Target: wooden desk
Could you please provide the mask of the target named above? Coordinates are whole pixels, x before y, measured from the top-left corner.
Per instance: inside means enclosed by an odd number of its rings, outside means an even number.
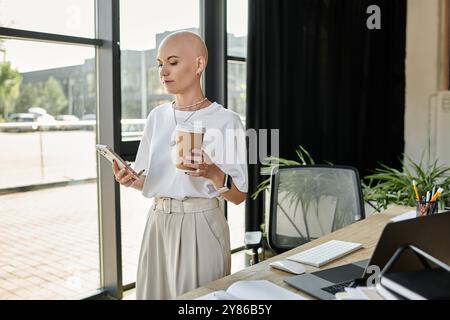
[[[330,234],[288,251],[228,276],[209,283],[201,287],[177,297],[177,299],[192,299],[219,290],[226,290],[233,283],[240,280],[268,280],[278,285],[309,299],[314,299],[314,298],[290,286],[283,281],[284,278],[292,276],[293,274],[269,267],[269,263],[278,260],[283,259],[294,254],[316,246],[333,239],[360,243],[362,243],[364,248],[326,265],[319,269],[311,266],[306,266],[306,272],[313,272],[338,266],[370,258],[372,254],[384,227],[392,217],[414,209],[414,208],[399,206],[394,206],[381,213],[377,213],[363,220],[336,231]]]

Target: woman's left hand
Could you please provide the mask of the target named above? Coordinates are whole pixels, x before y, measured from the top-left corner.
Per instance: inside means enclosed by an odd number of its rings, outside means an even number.
[[[225,179],[225,173],[216,165],[212,162],[207,154],[202,150],[197,149],[193,149],[191,155],[192,156],[186,156],[182,164],[183,166],[195,169],[194,171],[185,173],[190,176],[197,177],[203,177],[209,180],[211,180],[216,187],[222,187]]]

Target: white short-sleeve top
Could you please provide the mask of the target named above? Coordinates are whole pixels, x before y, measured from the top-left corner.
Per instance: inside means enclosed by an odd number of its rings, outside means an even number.
[[[202,177],[192,177],[175,169],[175,152],[174,137],[176,124],[174,117],[174,112],[178,124],[182,124],[189,117],[185,123],[205,128],[203,148],[210,158],[222,171],[231,176],[234,184],[241,192],[248,192],[247,159],[247,154],[245,130],[238,114],[215,102],[207,107],[196,111],[197,112],[173,110],[171,103],[162,104],[151,111],[147,119],[142,140],[141,140],[137,154],[134,169],[138,172],[144,169],[146,177],[142,193],[146,197],[169,197],[180,200],[189,197],[214,198],[220,195],[209,180]]]

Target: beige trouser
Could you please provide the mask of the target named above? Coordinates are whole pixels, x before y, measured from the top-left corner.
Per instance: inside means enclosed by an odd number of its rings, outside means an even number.
[[[179,295],[203,285],[208,282],[215,280],[230,274],[231,262],[229,232],[229,228],[218,199],[191,198],[181,201],[169,198],[156,198],[155,203],[150,210],[143,237],[139,260],[136,284],[136,299],[172,299]]]

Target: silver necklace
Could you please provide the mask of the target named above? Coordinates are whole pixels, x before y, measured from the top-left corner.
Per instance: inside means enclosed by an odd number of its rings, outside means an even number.
[[[199,109],[195,110],[194,110],[187,118],[182,121],[182,123],[186,123]],[[178,125],[178,123],[176,119],[175,108],[174,109],[174,104],[172,104],[173,115],[174,119],[175,125]]]
[[[172,102],[172,106],[173,114],[175,125],[176,127],[178,124],[178,123],[176,119],[175,109],[174,106],[174,102]],[[186,123],[199,109],[195,110],[187,117],[187,118],[182,121],[182,123]],[[170,144],[172,147],[176,145],[176,143],[175,139],[171,139],[171,143]]]
[[[185,109],[187,109],[198,105],[202,103],[207,100],[207,97],[206,97],[200,101],[197,102],[193,104],[186,106],[177,106],[176,109],[180,110]],[[175,108],[175,100],[172,103],[172,107]]]

